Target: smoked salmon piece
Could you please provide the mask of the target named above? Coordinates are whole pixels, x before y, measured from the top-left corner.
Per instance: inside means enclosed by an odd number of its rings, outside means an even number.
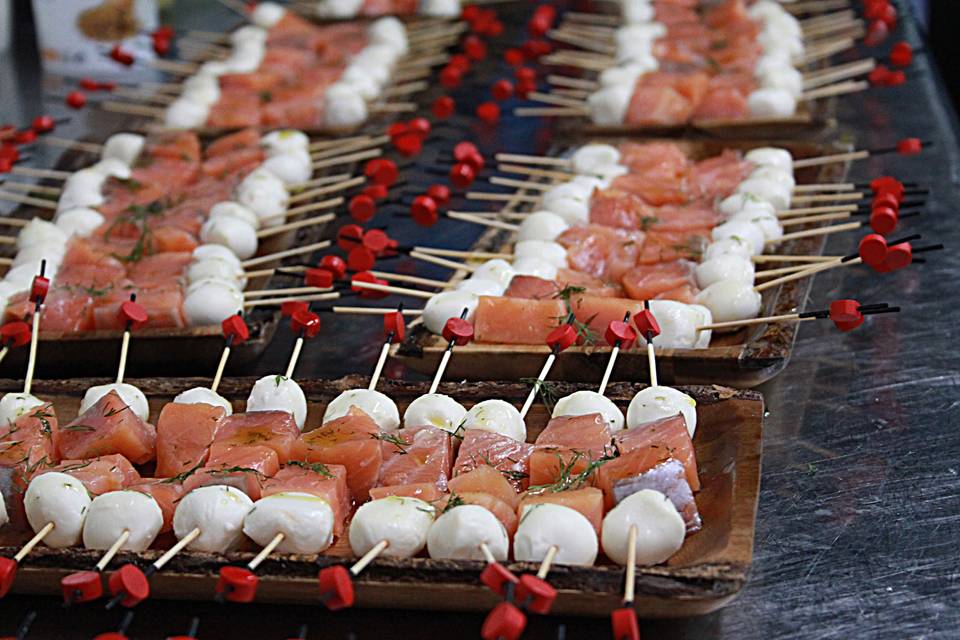
[[[137,287],[151,288],[159,286],[167,286],[173,281],[181,277],[186,267],[192,260],[191,251],[158,253],[146,256],[136,262],[131,263],[128,270],[128,276]]]
[[[562,233],[556,241],[567,249],[567,256],[569,267],[574,270],[607,281],[618,281],[622,275],[636,264],[645,242],[645,233],[638,230],[633,231],[590,224],[571,227]]]
[[[722,222],[723,218],[712,206],[701,206],[693,204],[681,206],[666,205],[656,208],[654,217],[648,220],[645,230],[655,235],[662,232],[685,231],[692,229],[699,230],[706,228],[711,228]]]
[[[596,343],[602,343],[604,334],[612,321],[622,321],[627,311],[631,312],[631,317],[643,310],[643,304],[633,300],[622,298],[610,297],[578,296],[571,298],[571,306],[578,321],[586,326],[589,331],[589,337]]]
[[[409,426],[391,434],[382,443],[382,453],[383,461],[380,474],[380,482],[382,486],[434,483],[441,492],[446,491],[453,461],[452,437],[447,431],[430,426]]]
[[[452,500],[456,504],[465,504],[481,506],[491,512],[503,525],[510,539],[512,539],[518,525],[519,520],[516,511],[508,504],[488,493],[463,492],[461,493],[451,494],[436,503],[437,515],[442,514]]]
[[[217,138],[208,144],[203,153],[204,157],[208,159],[240,150],[254,148],[259,148],[261,143],[261,133],[255,128],[247,128],[236,132],[226,135]],[[224,75],[220,79],[221,85],[224,81]]]
[[[641,173],[652,178],[662,179],[672,182],[679,180],[685,175],[688,169],[689,161],[688,156],[678,144],[664,141],[643,143],[635,142],[626,142],[619,145],[621,156],[620,163],[630,168],[632,173]]]
[[[264,481],[262,491],[263,497],[282,492],[295,492],[306,493],[320,497],[327,501],[334,513],[334,535],[338,537],[342,534],[351,511],[351,497],[347,482],[347,469],[341,465],[327,465],[320,463],[306,463],[294,461],[284,466],[272,477]]]
[[[529,459],[534,449],[534,445],[519,442],[501,434],[480,430],[468,429],[464,433],[453,471],[454,478],[484,465],[492,467],[500,471],[513,486],[519,490],[527,486],[529,478]]]
[[[280,463],[285,463],[294,458],[293,449],[300,435],[300,431],[292,415],[283,411],[258,411],[232,415],[225,418],[216,430],[210,450],[211,460],[230,451],[241,449],[251,446],[263,446],[271,448],[276,452]]]
[[[545,344],[546,336],[561,323],[567,314],[564,302],[558,299],[543,299],[537,300],[481,296],[475,314],[474,324],[476,341],[482,343],[519,344]]]
[[[438,489],[434,482],[395,485],[375,487],[370,490],[370,496],[371,500],[375,500],[387,497],[394,496],[417,498],[431,503],[437,501],[445,494]]]
[[[172,520],[177,505],[184,494],[184,488],[180,481],[170,478],[145,478],[129,486],[129,489],[147,494],[154,498],[161,510],[163,517],[163,523],[160,533],[164,533],[172,530]]]
[[[12,423],[0,424],[0,467],[11,468],[23,462],[28,468],[56,464],[60,459],[57,450],[59,439],[59,429],[56,414],[52,404],[48,403],[31,409]]]
[[[686,525],[687,533],[692,533],[700,529],[703,524],[690,486],[686,479],[684,467],[681,463],[671,458],[636,476],[625,479],[615,483],[613,490],[614,497],[617,504],[628,496],[645,489],[651,489],[661,492],[673,503],[684,519]]]
[[[152,157],[176,159],[185,162],[199,163],[201,156],[201,146],[199,138],[196,133],[189,131],[172,131],[154,134],[147,138],[145,152],[147,158]]]
[[[183,480],[184,494],[199,487],[211,485],[225,485],[232,486],[242,491],[255,502],[262,496],[262,490],[265,480],[278,472],[280,466],[276,452],[271,447],[254,445],[241,448],[237,448],[221,451],[218,456],[211,455],[206,466],[194,472]]]
[[[235,170],[239,167],[244,167],[253,164],[262,162],[264,157],[263,151],[258,147],[240,149],[208,158],[202,163],[200,171],[205,176],[220,178]]]
[[[63,459],[60,464],[52,467],[46,467],[38,471],[37,475],[46,472],[61,472],[72,476],[81,481],[91,494],[96,495],[127,488],[133,486],[141,480],[140,475],[127,458],[118,454],[112,454],[86,459]]]
[[[655,296],[654,299],[663,300],[671,300],[688,304],[694,304],[699,291],[695,285],[688,283],[676,288],[665,291]]]
[[[142,464],[154,459],[156,451],[156,431],[152,425],[143,421],[124,403],[116,392],[110,391],[84,413],[60,429],[59,446],[61,457],[65,459],[87,459],[114,454],[121,454],[135,464]]]
[[[351,407],[347,415],[328,422],[314,430],[302,434],[293,446],[292,459],[309,462],[318,462],[330,465],[343,465],[347,470],[347,482],[353,499],[360,503],[366,501],[370,491],[378,481],[382,464],[381,438],[378,426],[369,415],[355,407]]]
[[[527,506],[544,503],[555,504],[571,508],[582,514],[593,526],[599,536],[604,513],[604,496],[602,491],[593,487],[585,487],[579,489],[556,491],[546,491],[540,492],[528,491],[521,498],[518,514],[522,514]]]
[[[622,283],[627,294],[631,299],[640,300],[647,300],[652,299],[665,292],[687,285],[693,285],[695,264],[686,260],[678,260],[670,262],[664,262],[651,265],[639,265],[622,276]]]
[[[749,114],[749,108],[747,98],[742,92],[732,87],[716,87],[708,90],[703,100],[692,115],[692,121],[699,122],[714,120],[736,120],[746,118]]]
[[[208,458],[210,446],[225,417],[224,408],[202,403],[195,404],[167,403],[162,409],[156,425],[156,445],[157,455],[156,476],[164,478],[176,476],[205,463]]]
[[[742,159],[739,153],[728,149],[721,154],[698,162],[693,168],[690,175],[691,182],[702,196],[711,199],[726,197],[731,194],[739,183],[746,179],[754,168],[753,164]],[[720,222],[720,217],[711,207],[711,211],[715,217],[713,221],[690,226],[712,226]]]
[[[649,220],[655,217],[654,209],[645,203],[642,187],[634,190],[629,180],[623,181],[632,174],[616,178],[612,188],[595,193],[590,204],[589,220],[591,224],[633,230],[645,228],[645,220]],[[657,189],[662,188],[658,180]],[[627,189],[620,188],[625,183]]]
[[[608,426],[600,413],[593,413],[585,415],[556,417],[551,419],[535,441],[538,448],[557,447],[572,449],[591,456],[597,458],[607,454],[611,443],[611,434]]]
[[[614,453],[610,430],[600,413],[578,416],[566,416],[551,419],[536,441],[536,449],[530,458],[530,487],[552,486],[553,491],[581,487],[592,481],[595,470],[601,462]]]
[[[618,177],[613,181],[612,189],[627,196],[633,196],[632,205],[628,205],[617,219],[609,212],[605,217],[599,216],[595,217],[591,209],[590,222],[628,229],[638,229],[645,230],[657,217],[656,210],[650,207],[658,207],[669,204],[683,204],[689,200],[683,181],[669,182],[662,178],[649,177],[643,174],[630,173]],[[625,214],[630,208],[636,212],[632,217]],[[614,222],[618,224],[607,224]]]
[[[448,482],[450,492],[455,494],[472,493],[484,493],[494,496],[515,510],[519,503],[519,496],[515,488],[500,471],[491,466],[481,465],[470,471],[457,475]]]

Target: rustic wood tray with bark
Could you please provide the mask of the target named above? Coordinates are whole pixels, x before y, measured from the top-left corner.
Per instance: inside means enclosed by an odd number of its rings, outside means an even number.
[[[714,334],[709,349],[657,349],[657,362],[660,381],[677,384],[705,384],[715,382],[741,388],[755,386],[773,377],[785,367],[791,355],[797,332],[796,322],[748,327],[732,333]],[[449,364],[447,377],[474,380],[517,380],[537,375],[549,351],[547,345],[511,345],[474,343],[457,349]],[[610,351],[601,339],[597,346],[574,346],[560,354],[550,374],[551,379],[598,383],[602,377]],[[847,147],[809,143],[730,140],[676,141],[694,158],[710,157],[730,148],[745,150],[762,146],[776,146],[788,149],[797,159],[847,151]],[[431,333],[417,320],[411,326],[406,341],[394,349],[396,356],[414,370],[428,374],[434,371],[447,345],[445,340]],[[793,313],[804,306],[814,278],[804,278],[763,292],[762,316]],[[613,375],[613,380],[647,380],[649,372],[645,350],[635,347],[632,351],[620,353]],[[797,169],[797,185],[843,181],[847,171],[846,164]],[[777,254],[823,255],[825,235],[791,240],[777,247]],[[490,228],[472,247],[476,251],[511,252],[510,232]],[[613,144],[628,140],[624,138],[589,138]],[[466,277],[467,273],[459,270],[452,279]]]
[[[759,483],[764,402],[761,394],[715,386],[685,387],[697,400],[698,422],[694,443],[702,487],[696,498],[704,529],[687,537],[685,544],[665,565],[638,568],[636,608],[642,616],[671,617],[705,614],[729,603],[745,583],[751,563]],[[479,611],[489,610],[497,600],[478,580],[484,563],[472,561],[442,561],[419,557],[401,560],[384,558],[377,560],[356,579],[357,607]],[[560,591],[552,612],[559,614],[605,616],[621,602],[625,570],[600,556],[595,567],[553,567],[549,581]],[[258,569],[260,580],[259,601],[317,603],[317,569],[335,563],[345,563],[352,552],[342,539],[322,556],[273,555]],[[151,580],[152,595],[159,598],[203,600],[213,598],[218,569],[226,563],[245,563],[255,554],[253,549],[224,555],[183,551]],[[78,549],[56,550],[40,546],[23,561],[13,590],[25,593],[60,594],[59,580],[67,573],[92,567],[100,553]],[[439,388],[467,406],[486,399],[500,398],[520,406],[529,390],[525,385],[494,382],[448,383]],[[53,403],[64,420],[75,415],[84,390],[99,380],[35,381],[33,393]],[[325,404],[345,389],[366,387],[366,378],[352,376],[333,381],[300,380],[309,403],[308,430],[318,424]],[[150,398],[152,416],[180,390],[207,382],[200,379],[132,379]],[[382,380],[378,388],[396,401],[402,413],[411,400],[426,392],[427,384]],[[172,544],[169,534],[144,554],[120,553],[110,569],[132,560],[144,567]],[[240,410],[253,379],[225,379],[219,390]],[[548,422],[550,413],[538,402],[527,416],[528,438],[532,441]],[[12,555],[30,532],[0,529],[0,556]],[[624,409],[641,385],[623,383],[610,385],[606,394]],[[558,382],[556,392],[564,396],[583,386]],[[0,380],[0,391],[20,389],[20,381]],[[515,563],[508,566],[515,572],[535,571],[536,566]]]

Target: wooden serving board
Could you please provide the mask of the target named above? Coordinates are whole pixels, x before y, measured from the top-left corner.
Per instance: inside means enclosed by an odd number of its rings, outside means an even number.
[[[688,537],[683,547],[665,565],[637,569],[637,610],[644,617],[675,617],[705,614],[730,602],[746,581],[751,562],[759,483],[764,402],[761,394],[716,386],[684,388],[698,400],[698,424],[694,442],[702,488],[695,498],[704,522],[702,530]],[[437,560],[421,557],[400,560],[384,558],[376,561],[356,579],[357,607],[474,611],[489,610],[497,600],[479,581],[482,562]],[[548,580],[560,591],[552,612],[559,614],[604,616],[620,605],[625,570],[601,557],[594,567],[553,567]],[[341,540],[322,556],[272,555],[257,572],[261,580],[258,596],[260,601],[317,603],[317,568],[349,561],[350,549]],[[184,551],[151,580],[152,594],[158,598],[207,600],[213,597],[218,570],[224,563],[243,564],[255,555],[253,549],[224,555]],[[90,569],[100,553],[81,549],[55,550],[39,546],[22,564],[13,590],[24,593],[59,594],[59,579],[72,571]],[[441,385],[440,392],[451,394],[467,406],[486,399],[502,398],[520,407],[528,391],[525,385],[488,382]],[[83,391],[98,380],[36,381],[33,393],[53,402],[62,421],[75,415]],[[333,381],[300,381],[309,401],[308,429],[318,424],[325,404],[345,389],[366,387],[366,378],[353,376]],[[149,396],[152,416],[179,391],[208,381],[199,379],[130,380]],[[378,388],[396,401],[402,413],[411,400],[426,392],[427,384],[383,380]],[[173,542],[168,536],[144,554],[120,553],[110,569],[132,560],[145,567]],[[226,379],[219,390],[240,409],[253,380]],[[527,416],[528,440],[534,440],[550,418],[546,408],[538,402]],[[0,556],[11,556],[30,532],[0,530]],[[616,383],[608,388],[608,396],[624,409],[641,385]],[[513,572],[536,571],[536,565],[517,563],[508,565]],[[566,383],[556,385],[558,394],[565,395],[583,387]],[[20,389],[20,381],[0,381],[2,391]]]
[[[780,372],[787,365],[796,337],[797,323],[751,326],[732,333],[714,334],[710,347],[705,349],[657,349],[657,364],[660,381],[677,384],[705,384],[715,382],[742,388],[756,386]],[[506,345],[472,343],[456,349],[447,369],[447,378],[516,380],[537,376],[549,351],[547,345]],[[611,352],[609,346],[599,345],[573,347],[560,354],[550,374],[551,379],[599,383]],[[442,338],[431,333],[418,320],[411,325],[406,341],[394,348],[396,356],[413,369],[426,374],[433,374],[447,345]],[[727,148],[746,150],[761,146],[777,146],[789,149],[796,159],[849,150],[841,146],[794,142],[724,141],[676,141],[694,157],[710,157]],[[805,303],[814,278],[805,278],[764,292],[761,315],[776,315],[797,312]],[[645,350],[635,349],[629,352],[621,352],[613,374],[613,380],[648,380],[649,372]],[[796,171],[797,185],[842,181],[848,168],[844,165],[827,165]],[[777,253],[800,255],[822,255],[826,240],[821,236],[790,241],[778,247]],[[509,252],[511,232],[491,228],[472,248],[479,251]],[[622,138],[590,138],[613,144],[626,140]],[[769,264],[757,268],[776,268],[779,264]],[[469,275],[461,271],[452,277],[459,278]]]

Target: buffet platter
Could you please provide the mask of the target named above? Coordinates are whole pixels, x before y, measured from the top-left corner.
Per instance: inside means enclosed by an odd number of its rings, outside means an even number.
[[[745,327],[732,333],[714,334],[708,348],[688,349],[656,348],[661,378],[677,384],[703,384],[718,380],[735,387],[753,387],[774,376],[785,367],[791,355],[797,331],[797,324],[770,324]],[[517,380],[536,376],[544,357],[551,350],[545,345],[473,344],[462,347],[450,365],[452,376],[473,380],[492,379]],[[712,156],[727,148],[742,151],[772,144],[788,150],[798,159],[822,156],[847,150],[844,146],[797,142],[770,142],[723,140],[702,140],[677,142],[694,157]],[[559,355],[555,366],[558,379],[586,382],[600,380],[611,348],[600,344],[571,347]],[[396,356],[416,371],[429,372],[435,368],[446,347],[446,340],[429,332],[421,322],[415,322],[406,341],[396,348]],[[776,315],[793,312],[803,307],[812,285],[811,278],[791,281],[763,292],[761,315]],[[848,171],[844,163],[797,169],[797,185],[841,182]],[[647,377],[646,353],[641,349],[619,354],[616,376],[620,379],[643,380]],[[812,236],[788,241],[776,251],[782,255],[814,256],[823,254],[826,236]],[[473,249],[479,252],[509,252],[509,232],[492,227],[480,237]],[[529,211],[536,206],[520,201],[514,210]],[[616,144],[625,138],[602,138],[601,142]],[[468,274],[459,270],[451,277],[457,282]]]
[[[672,617],[703,614],[727,604],[744,585],[751,563],[759,481],[764,406],[760,394],[715,386],[685,388],[697,400],[698,425],[694,442],[702,490],[696,496],[704,528],[688,537],[682,548],[663,566],[637,567],[635,607],[641,616]],[[478,581],[483,562],[443,560],[416,557],[408,559],[379,558],[355,579],[357,606],[478,611],[489,609],[498,599]],[[603,616],[618,605],[622,596],[624,569],[601,557],[593,567],[554,566],[549,579],[559,593],[552,611],[559,614]],[[259,601],[311,603],[317,602],[317,569],[339,563],[352,554],[348,545],[338,542],[321,556],[271,555],[259,568]],[[150,579],[154,597],[203,600],[213,598],[218,571],[224,563],[245,564],[255,553],[246,551],[218,554],[185,551]],[[13,590],[26,593],[60,593],[59,580],[68,573],[90,567],[98,553],[84,550],[37,547],[21,565]],[[466,406],[494,397],[519,405],[529,390],[521,384],[483,382],[441,385],[440,391],[453,394]],[[366,386],[366,378],[353,376],[333,381],[300,381],[309,405],[307,424],[317,424],[326,404],[344,390]],[[99,380],[36,381],[33,391],[54,404],[63,417],[73,416],[85,389]],[[208,382],[200,379],[147,379],[134,381],[148,396],[153,414],[183,388]],[[384,380],[378,388],[396,401],[402,412],[410,401],[426,392],[426,384]],[[167,533],[147,552],[118,554],[114,566],[130,561],[146,566],[173,542]],[[224,380],[219,390],[239,408],[253,380],[238,378]],[[10,556],[28,536],[28,532],[11,533],[9,527],[0,533],[0,556]],[[539,404],[527,416],[530,441],[542,430],[550,414]],[[611,384],[607,395],[623,408],[641,385]],[[557,392],[568,393],[581,387],[557,382]],[[4,391],[19,389],[19,382],[10,380],[0,383]],[[510,570],[525,571],[536,565],[510,563]]]

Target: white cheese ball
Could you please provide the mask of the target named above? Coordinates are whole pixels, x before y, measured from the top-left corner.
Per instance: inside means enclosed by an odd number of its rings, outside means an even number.
[[[362,556],[382,541],[387,541],[388,545],[380,555],[403,558],[412,557],[421,551],[426,543],[428,532],[434,520],[434,508],[427,502],[414,498],[393,496],[366,502],[356,512],[349,526],[349,540],[352,551],[357,556]]]
[[[388,432],[395,431],[400,428],[400,419],[398,407],[394,401],[384,394],[375,390],[363,389],[346,390],[332,400],[326,407],[322,421],[324,424],[330,421],[347,415],[351,407],[356,407],[371,417],[381,430]]]
[[[661,329],[661,333],[654,339],[654,345],[661,348],[684,349],[697,348],[702,341],[702,331],[697,331],[697,327],[707,323],[701,322],[700,314],[693,310],[690,305],[676,301],[666,300],[651,300],[651,309]],[[638,341],[640,345],[645,346],[647,341],[641,336]]]
[[[774,17],[786,13],[779,3],[772,0],[758,0],[747,9],[747,15],[754,20],[766,21]]]
[[[465,320],[472,322],[479,300],[478,296],[466,290],[442,291],[428,299],[423,309],[422,318],[424,325],[428,330],[437,335],[442,335],[447,320],[454,317],[459,318],[464,308],[468,309]]]
[[[299,492],[281,492],[264,497],[254,503],[253,508],[245,517],[243,525],[243,533],[261,547],[266,546],[280,533],[285,536],[276,549],[279,553],[317,554],[329,548],[333,541],[334,513],[329,503],[323,498],[309,493]]]
[[[783,235],[783,228],[779,220],[775,214],[758,208],[746,209],[736,214],[730,218],[730,222],[748,222],[758,227],[761,231],[767,244],[780,239]]]
[[[256,229],[260,227],[260,221],[256,213],[247,207],[237,202],[231,201],[222,201],[213,205],[210,210],[208,216],[208,220],[221,217],[230,217],[241,221]]]
[[[187,268],[187,282],[190,284],[203,280],[210,279],[215,279],[224,280],[236,284],[238,289],[243,289],[246,285],[246,279],[242,271],[238,271],[234,265],[224,260],[216,258],[196,261],[190,263]]]
[[[764,87],[752,91],[748,97],[748,108],[751,116],[758,118],[786,118],[794,115],[797,107],[797,100],[789,91],[780,88]]]
[[[517,234],[517,241],[532,240],[553,241],[571,226],[560,216],[549,211],[538,211],[527,216],[520,225]]]
[[[324,95],[324,103],[323,116],[325,125],[332,128],[349,128],[358,126],[366,122],[369,115],[366,100],[354,87],[347,83],[338,82],[328,87]]]
[[[183,301],[183,311],[189,326],[211,326],[218,325],[226,318],[243,310],[244,306],[244,296],[232,282],[210,278],[192,283]]]
[[[754,280],[755,268],[752,260],[741,255],[733,254],[723,254],[704,261],[698,264],[694,270],[694,274],[698,287],[703,289],[716,282],[723,280],[731,280],[748,284],[752,284]]]
[[[42,541],[51,548],[64,548],[77,545],[80,541],[84,523],[92,500],[82,482],[67,474],[58,472],[50,472],[34,477],[30,482],[24,495],[24,506],[27,519],[32,529],[37,532],[50,523],[54,523],[54,528]]]
[[[751,243],[739,237],[731,236],[709,244],[705,250],[702,257],[703,261],[708,261],[722,256],[731,255],[742,257],[749,260],[753,254],[753,247]]]
[[[93,209],[85,207],[78,207],[59,211],[54,218],[56,226],[68,236],[90,237],[97,228],[104,224],[105,220],[104,216],[97,211]]]
[[[512,265],[504,260],[499,258],[488,260],[476,267],[472,273],[470,278],[481,280],[491,280],[506,288],[516,273]]]
[[[287,153],[295,153],[301,151],[309,151],[310,140],[308,136],[301,131],[293,129],[282,129],[265,134],[261,139],[261,145],[265,148],[267,155]]]
[[[604,126],[619,126],[624,124],[627,112],[634,89],[634,85],[610,85],[590,94],[587,99],[587,104],[592,122],[597,125]]]
[[[730,220],[715,227],[711,230],[711,237],[713,242],[717,242],[732,237],[749,243],[754,256],[763,253],[765,241],[765,237],[762,230],[757,226],[742,219],[737,220]]]
[[[708,308],[702,305],[694,304],[688,305],[691,315],[695,317],[695,322],[696,326],[705,326],[713,323],[713,319],[712,314]],[[697,339],[693,348],[709,348],[712,337],[712,330],[702,330],[697,332]]]
[[[41,264],[45,265],[44,273],[49,279],[53,280],[54,271],[58,270],[64,256],[65,244],[51,244],[35,245],[18,251],[11,264],[11,269],[22,267],[30,269],[35,275],[40,273]]]
[[[761,295],[753,289],[752,285],[729,280],[723,280],[710,285],[697,294],[695,301],[709,309],[715,322],[724,322],[749,319],[758,317],[762,302]]]
[[[184,130],[203,128],[209,117],[210,105],[184,97],[180,97],[168,106],[164,114],[164,126],[169,129]]]
[[[117,393],[123,403],[136,415],[143,421],[149,421],[149,404],[145,395],[140,389],[128,383],[109,383],[88,388],[83,397],[80,404],[79,413],[83,414],[92,407],[103,397],[112,391]]]
[[[289,194],[283,181],[267,169],[260,167],[247,175],[237,188],[236,193],[236,201],[253,211],[260,220],[262,226],[268,227],[282,224],[289,199]]]
[[[581,416],[596,413],[600,413],[604,421],[613,432],[624,428],[624,416],[621,410],[609,398],[595,391],[581,390],[560,399],[555,403],[551,418],[567,416]]]
[[[273,2],[264,2],[262,1],[257,3],[249,15],[249,19],[252,24],[263,29],[270,29],[277,25],[284,17],[286,13],[286,9],[282,6]]]
[[[745,154],[744,159],[758,166],[768,166],[780,169],[784,171],[792,174],[793,170],[793,158],[791,153],[787,150],[782,148],[768,147],[760,147],[749,151]]]
[[[453,433],[457,430],[466,417],[467,411],[465,407],[451,397],[443,394],[435,393],[430,393],[418,397],[410,403],[404,413],[403,420],[405,427],[432,426]]]
[[[767,180],[784,187],[788,186],[791,190],[797,185],[794,177],[792,171],[782,169],[777,167],[765,166],[757,166],[747,178],[751,180],[758,179]]]
[[[247,259],[256,254],[258,246],[257,230],[241,219],[230,216],[220,216],[206,220],[202,226],[200,232],[200,240],[205,243],[220,245],[227,248],[240,259]]]
[[[771,13],[765,22],[765,28],[775,34],[779,33],[787,36],[791,38],[803,39],[803,30],[801,25],[797,18],[785,11],[778,13]]]
[[[508,557],[509,539],[502,523],[486,508],[476,505],[466,504],[454,507],[439,516],[430,528],[427,535],[427,550],[432,559],[486,560],[486,557],[480,547],[484,543],[497,561],[505,561]]]
[[[688,432],[692,439],[695,432],[697,421],[696,402],[694,398],[674,388],[665,386],[650,386],[637,393],[629,404],[626,418],[628,429],[632,429],[644,424],[681,414],[685,421]]]
[[[656,65],[645,64],[639,61],[630,61],[630,62],[607,68],[601,72],[598,78],[601,87],[605,88],[616,87],[634,87],[640,78],[649,71],[655,70],[649,67]]]
[[[557,267],[553,264],[545,260],[535,257],[525,257],[516,259],[512,265],[515,271],[516,275],[531,276],[547,280],[553,280],[557,277],[558,271]]]
[[[655,10],[651,3],[647,0],[623,0],[621,3],[621,15],[625,24],[648,23],[655,18],[656,14]]]
[[[384,85],[371,75],[366,67],[351,64],[337,82],[350,87],[366,101],[372,101],[382,95]],[[383,77],[380,73],[377,77]]]
[[[0,529],[9,522],[9,518],[4,501],[2,496],[0,496]]]
[[[460,15],[461,11],[461,0],[420,0],[419,5],[419,14],[432,17],[443,17],[454,18]]]
[[[596,143],[582,145],[571,157],[571,161],[574,172],[582,174],[595,174],[602,173],[602,169],[619,163],[621,155],[618,149],[612,145]]]
[[[12,424],[19,418],[31,412],[46,403],[33,395],[15,392],[11,392],[4,395],[0,400],[0,425],[5,425]]]
[[[590,208],[590,194],[583,194],[583,189],[576,185],[567,183],[558,186],[545,193],[542,203],[543,209],[560,217],[566,225],[572,226],[589,222]],[[548,240],[539,240],[543,243]]]
[[[191,550],[222,553],[234,550],[243,541],[243,527],[245,518],[253,507],[253,501],[240,490],[227,485],[210,485],[195,489],[181,499],[175,511],[173,519],[173,529],[177,539],[182,539],[196,529],[200,529],[200,534],[187,546]]]
[[[514,536],[514,557],[519,562],[541,563],[552,546],[558,547],[553,563],[560,565],[576,565],[589,566],[594,564],[598,550],[598,542],[596,533],[590,521],[578,511],[565,506],[549,503],[541,503],[527,506],[522,511],[519,525]]]
[[[89,169],[100,173],[108,178],[114,178],[120,180],[127,180],[132,176],[130,166],[118,159],[103,159],[98,162],[90,166]]]
[[[550,241],[534,240],[518,241],[514,247],[514,258],[536,257],[541,259],[550,263],[558,269],[567,267],[567,249],[558,243]]]
[[[757,37],[756,41],[761,47],[764,52],[779,51],[789,56],[794,63],[800,62],[805,54],[805,48],[802,38],[792,36],[775,28],[764,28]]]
[[[195,261],[199,261],[215,259],[227,262],[235,266],[238,272],[243,270],[242,264],[236,254],[227,247],[219,244],[200,244],[192,251],[192,256]]]
[[[758,77],[760,87],[771,89],[778,89],[787,91],[795,100],[799,100],[804,91],[804,79],[802,74],[794,66],[784,65],[783,67],[768,69],[766,73]]]
[[[241,74],[246,74],[255,72],[260,66],[263,60],[265,53],[265,45],[258,42],[249,41],[235,46],[230,56],[223,60],[230,73]],[[183,97],[188,97],[185,93]]]
[[[376,20],[370,24],[367,30],[367,37],[371,44],[388,46],[395,50],[397,54],[402,56],[407,54],[409,46],[406,28],[400,20],[392,16],[388,16]],[[347,0],[347,4],[354,3],[357,0]]]
[[[315,7],[315,12],[318,17],[323,18],[330,18],[343,19],[356,17],[359,13],[363,5],[363,0],[320,0]]]
[[[221,60],[211,60],[202,64],[198,70],[196,75],[206,76],[215,78],[230,73],[229,66]],[[232,44],[239,44],[241,40],[238,40]]]
[[[232,405],[226,398],[206,387],[195,387],[182,392],[173,398],[173,402],[179,404],[207,404],[225,409],[227,417],[233,413]]]
[[[38,274],[38,265],[34,264],[27,264],[10,268],[4,276],[3,284],[5,290],[17,292],[30,291],[34,277]],[[45,274],[47,278],[54,280],[58,265],[52,265],[48,263]]]
[[[496,297],[504,294],[505,288],[497,282],[483,278],[474,278],[470,277],[460,281],[454,288],[455,291],[469,293],[478,296],[487,296]]]
[[[102,550],[109,549],[126,530],[131,534],[119,550],[139,552],[145,551],[153,542],[163,525],[163,514],[156,500],[148,494],[136,491],[123,490],[106,493],[94,498],[88,510],[82,533],[85,548]]]
[[[80,207],[97,207],[103,205],[106,201],[101,191],[102,181],[97,186],[86,181],[84,182],[79,182],[73,185],[65,185],[61,193],[57,203],[57,212]],[[82,170],[74,173],[72,177],[88,170]]]
[[[230,34],[230,38],[231,44],[235,45],[250,41],[265,43],[269,36],[268,30],[252,25],[246,25],[237,29]]]
[[[738,184],[736,192],[749,194],[760,200],[765,201],[773,205],[774,209],[780,211],[789,210],[791,203],[792,191],[792,187],[784,183],[766,178],[750,178]]]
[[[141,135],[130,133],[117,133],[108,137],[103,146],[101,153],[101,159],[105,160],[112,159],[119,160],[131,167],[138,159],[145,145],[145,137]]]
[[[464,428],[486,431],[503,435],[519,442],[525,442],[527,433],[526,426],[517,408],[504,400],[496,399],[481,401],[469,409],[465,417]]]
[[[180,98],[199,104],[211,106],[220,100],[221,96],[221,90],[218,77],[208,74],[198,74],[187,78],[184,82],[184,88]]]
[[[686,533],[686,527],[683,519],[671,501],[661,492],[649,489],[644,489],[624,499],[604,517],[601,533],[601,542],[606,555],[621,566],[628,562],[630,530],[636,526],[635,561],[638,566],[649,566],[663,563],[682,547]]]
[[[303,183],[311,179],[313,172],[312,161],[308,151],[301,150],[292,152],[274,154],[267,158],[262,167],[274,174],[288,187]]]
[[[736,192],[721,200],[717,206],[718,211],[728,217],[732,216],[744,208],[753,204],[760,203],[771,204],[750,193]]]
[[[261,378],[255,383],[247,399],[246,412],[263,411],[282,411],[292,414],[296,424],[302,430],[304,426],[307,413],[307,404],[304,392],[296,381],[279,375],[269,375]]]

